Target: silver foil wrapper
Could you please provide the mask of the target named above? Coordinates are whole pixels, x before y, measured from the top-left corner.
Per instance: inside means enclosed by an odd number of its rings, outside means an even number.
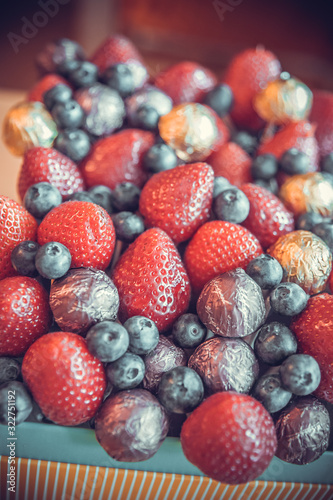
[[[171,111],[173,104],[171,98],[166,94],[162,91],[156,87],[147,85],[143,88],[139,90],[125,100],[125,104],[128,118],[132,122],[139,107],[143,105],[147,105],[153,107],[157,112],[159,116],[163,116]]]
[[[113,282],[103,271],[87,268],[79,268],[77,269],[70,269],[66,275],[52,283],[50,293],[50,305],[56,322],[62,330],[75,333],[83,334],[92,326],[98,322],[116,319],[119,307],[119,297],[118,292]]]
[[[127,391],[123,391],[111,396],[105,400],[98,412],[95,419],[95,429],[96,437],[100,444],[111,457],[117,461],[132,462],[147,460],[155,454],[161,445],[167,435],[169,426],[167,416],[165,410],[155,397],[148,391],[141,389],[134,389]]]
[[[227,338],[215,337],[204,342],[197,348],[188,361],[188,366],[196,371],[202,379],[207,393],[210,394],[221,391],[235,391],[241,393],[248,393],[252,387],[259,374],[259,363],[252,348],[246,342],[239,338]]]

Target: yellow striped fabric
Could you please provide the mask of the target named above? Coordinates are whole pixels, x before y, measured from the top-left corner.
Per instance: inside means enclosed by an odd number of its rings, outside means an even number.
[[[8,491],[7,477],[8,471],[8,457],[2,456],[0,462],[0,500],[78,500],[199,500],[242,499],[297,500],[333,500],[333,485],[297,483],[285,482],[255,481],[240,485],[234,486],[217,482],[206,477],[162,473],[79,465],[20,458],[16,459],[16,489],[15,494]]]

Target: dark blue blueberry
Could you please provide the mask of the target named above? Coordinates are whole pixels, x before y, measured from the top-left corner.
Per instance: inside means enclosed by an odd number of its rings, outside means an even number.
[[[73,99],[72,99],[64,103],[59,103],[54,106],[52,110],[52,116],[58,127],[65,129],[75,129],[79,128],[83,123],[85,115],[83,110],[79,103]]]
[[[282,387],[282,382],[280,377],[278,373],[271,373],[265,374],[258,379],[254,387],[252,392],[252,396],[258,400],[266,409],[269,413],[274,413],[284,408],[289,402],[292,396],[291,392]]]
[[[304,354],[293,354],[284,361],[280,367],[280,375],[284,389],[285,388],[294,394],[300,396],[306,396],[316,390],[319,385],[321,378],[321,374],[319,366],[316,360],[312,356]]]
[[[154,349],[158,343],[159,339],[159,332],[155,323],[150,319],[143,316],[133,316],[127,320],[124,324],[124,326],[128,332],[129,336],[129,351],[135,354],[141,355],[145,355],[150,353]]]
[[[160,116],[158,112],[154,107],[147,104],[142,104],[136,111],[133,115],[130,120],[131,126],[151,131],[156,131],[157,127]]]
[[[262,254],[257,257],[253,259],[249,263],[246,268],[246,273],[263,289],[270,289],[276,287],[281,281],[283,277],[283,270],[281,265],[275,258],[268,254]]]
[[[116,390],[122,390],[134,388],[142,382],[145,372],[145,365],[141,357],[128,351],[119,359],[107,365],[106,374],[108,380]]]
[[[0,357],[0,384],[2,384],[9,381],[16,380],[19,376],[21,372],[20,364],[15,359],[8,357]]]
[[[312,232],[321,238],[327,245],[330,249],[331,252],[333,252],[333,219],[329,220],[331,221],[321,222],[317,224],[312,228]]]
[[[32,277],[38,274],[35,264],[35,260],[37,252],[40,246],[37,242],[27,240],[18,244],[13,250],[11,254],[11,262],[14,268],[20,275],[24,276],[28,276]]]
[[[92,198],[95,204],[99,205],[100,206],[106,210],[109,214],[112,214],[113,210],[112,204],[113,194],[112,190],[106,186],[100,185],[96,185],[89,189],[88,193]]]
[[[164,143],[157,143],[152,146],[146,153],[144,156],[143,161],[144,168],[150,172],[157,173],[162,171],[169,170],[176,167],[178,163],[178,159],[174,151],[171,147]]]
[[[130,243],[134,241],[138,236],[144,232],[145,228],[143,218],[139,215],[132,212],[122,211],[112,216],[112,220],[114,225],[115,230],[117,239],[126,243]]]
[[[253,179],[257,179],[268,180],[275,176],[278,170],[278,164],[277,160],[275,156],[270,154],[264,154],[258,156],[253,160],[251,168],[251,172]]]
[[[37,56],[36,60],[37,66],[41,69],[42,73],[53,73],[57,72],[62,74],[62,68],[71,64],[85,59],[85,55],[81,46],[76,42],[67,38],[61,38],[53,42],[48,43],[44,48]]]
[[[333,152],[332,152],[328,154],[321,160],[321,168],[323,172],[326,172],[333,175]]]
[[[206,327],[202,324],[199,318],[196,314],[191,313],[187,313],[182,315],[177,319],[173,325],[172,334],[173,339],[176,344],[183,348],[194,348],[198,346],[205,338],[207,331]]]
[[[79,191],[81,192],[76,192],[68,196],[67,201],[84,201],[92,203],[94,202],[92,197],[90,196],[89,192],[85,191]]]
[[[258,140],[256,136],[249,133],[250,132],[244,131],[236,131],[232,136],[232,142],[236,143],[237,144],[245,151],[250,155],[252,156],[255,152],[257,149],[258,144]]]
[[[204,98],[203,103],[211,107],[217,114],[221,118],[228,114],[233,104],[233,94],[231,88],[226,84],[223,83],[216,86],[210,91],[206,94]]]
[[[88,61],[82,61],[77,64],[76,67],[69,71],[68,76],[69,81],[77,88],[85,87],[89,87],[97,82],[98,73],[98,69],[96,65]]]
[[[213,199],[213,203],[212,208],[215,215],[217,219],[233,223],[237,223],[239,224],[244,221],[247,217],[249,213],[250,208],[250,204],[248,199],[246,195],[239,189],[235,187],[231,187],[228,189],[226,189],[220,193],[217,197]]]
[[[300,286],[295,283],[289,282],[284,282],[286,283],[281,283],[271,291],[270,297],[270,304],[273,310],[278,313],[284,315],[289,316],[293,316],[300,313],[306,306],[309,297],[306,293]]]
[[[228,180],[224,177],[220,176],[215,176],[217,177],[214,177],[213,198],[215,198],[226,189],[230,189],[232,186]]]
[[[101,361],[107,363],[115,361],[125,354],[129,345],[129,336],[127,330],[121,325],[112,321],[103,321],[90,328],[86,336],[87,346],[90,352]]]
[[[16,380],[7,382],[1,385],[0,390],[0,424],[7,425],[13,425],[13,419],[15,419],[15,424],[18,425],[28,418],[33,408],[32,399],[24,385]]]
[[[295,336],[291,330],[285,325],[275,321],[274,322],[268,323],[262,326],[259,330],[254,345],[254,350],[258,358],[263,362],[272,365],[278,365],[288,357],[297,352],[297,341]]]
[[[139,206],[139,202],[141,191],[137,186],[130,182],[122,182],[116,186],[116,187],[113,191],[113,195],[112,204],[116,211],[130,211],[135,212]]]
[[[76,60],[66,60],[59,64],[58,69],[58,73],[65,77],[67,80],[69,77],[70,73],[74,71],[75,69],[79,67],[80,61]]]
[[[58,242],[50,242],[41,246],[37,252],[35,261],[36,267],[40,275],[48,279],[57,279],[65,275],[70,268],[71,262],[71,255],[68,249],[62,244]]]
[[[310,171],[310,160],[308,156],[304,153],[300,151],[296,148],[291,148],[285,152],[282,156],[280,160],[280,166],[282,170],[286,173],[290,175],[302,174],[306,173]]]
[[[297,218],[296,223],[296,229],[301,230],[313,231],[312,230],[312,229],[315,225],[320,223],[323,222],[324,218],[319,214],[314,212],[304,212],[306,213],[302,214]]]
[[[276,179],[274,178],[272,178],[268,180],[258,179],[254,180],[254,184],[264,188],[266,189],[275,195],[278,195],[279,189],[278,183]]]
[[[111,66],[106,69],[101,77],[102,82],[118,92],[124,98],[132,94],[135,89],[135,85],[132,71],[128,65],[122,63],[118,63],[118,64]]]
[[[54,144],[54,148],[67,156],[75,162],[79,162],[89,153],[91,145],[89,135],[84,131],[80,129],[76,129],[72,130],[65,130],[59,133],[56,139]]]
[[[169,411],[173,413],[188,413],[193,411],[202,401],[204,394],[204,387],[200,376],[192,369],[186,366],[178,366],[164,373],[160,381],[158,389],[158,398],[162,405]]]
[[[47,91],[43,95],[43,100],[46,107],[50,112],[56,103],[64,103],[72,99],[73,93],[71,88],[67,85],[59,83]]]
[[[41,219],[51,210],[62,203],[62,197],[59,191],[56,187],[51,184],[47,182],[41,182],[33,185],[28,188],[24,197],[23,202],[26,209],[35,217]]]

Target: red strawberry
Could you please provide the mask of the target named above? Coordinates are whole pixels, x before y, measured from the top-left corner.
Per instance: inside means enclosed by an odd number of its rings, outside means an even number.
[[[145,231],[132,243],[120,258],[115,267],[113,274],[113,279],[119,293],[120,301],[119,313],[121,321],[136,315],[143,315],[153,320],[160,331],[164,331],[173,324],[176,318],[185,312],[189,306],[190,292],[189,280],[175,245],[165,232],[157,228],[153,228]]]
[[[184,256],[184,263],[190,279],[191,285],[195,291],[200,291],[207,281],[223,273],[239,267],[245,268],[250,261],[255,257],[263,253],[260,243],[255,236],[246,229],[239,225],[223,221],[212,221],[206,223],[200,227],[188,244]]]
[[[313,103],[309,119],[316,127],[315,136],[318,142],[319,150],[321,157],[333,152],[333,93],[331,92],[320,90],[313,90]]]
[[[182,426],[180,438],[184,453],[188,460],[200,469],[203,473],[216,480],[229,484],[236,484],[245,483],[253,480],[265,471],[274,455],[277,445],[277,441],[274,423],[271,416],[259,402],[250,396],[229,391],[214,394],[208,398],[192,412]]]
[[[101,207],[93,203],[82,201],[70,201],[61,204],[50,211],[44,218],[38,228],[38,242],[42,245],[48,242],[56,241],[65,245],[71,253],[72,259],[71,267],[91,267],[96,269],[105,270],[109,265],[115,244],[115,230],[111,219],[107,212]]]
[[[73,161],[63,154],[52,148],[39,147],[35,147],[28,150],[25,154],[23,163],[19,174],[18,185],[19,194],[22,200],[28,188],[32,185],[39,182],[48,182],[58,188],[64,199],[75,192],[83,191],[85,188],[82,176],[77,166]]]
[[[268,153],[273,154],[279,160],[285,151],[291,148],[295,148],[307,154],[310,159],[311,171],[315,171],[318,170],[318,158],[319,154],[317,142],[315,138],[315,126],[305,120],[302,120],[298,122],[291,122],[277,131],[274,136],[261,144],[258,149],[257,154],[260,155]]]
[[[102,363],[90,353],[86,345],[86,340],[77,334],[65,332],[54,332],[43,336],[30,347],[24,357],[22,367],[22,374],[24,380],[44,415],[49,419],[60,425],[72,426],[81,424],[89,420],[95,415],[100,404],[106,387],[106,377]]]
[[[23,207],[13,200],[5,196],[0,196],[0,276],[0,280],[11,275],[17,274],[12,266],[10,257],[13,249],[21,242],[28,240],[36,240],[37,223],[33,216]]]
[[[0,356],[22,356],[34,341],[41,336],[48,332],[51,322],[51,311],[49,306],[48,295],[44,288],[33,278],[21,276],[15,276],[6,278],[0,281]]]
[[[131,182],[141,188],[147,179],[147,174],[142,164],[143,157],[146,152],[154,143],[154,136],[151,132],[135,129],[127,129],[100,140],[96,142],[87,156],[81,165],[82,169],[82,174],[86,183],[89,188],[96,185],[104,185],[113,190],[119,184],[126,181]]]
[[[173,65],[164,71],[158,74],[155,79],[154,84],[172,98],[174,105],[189,102],[200,102],[206,93],[212,89],[217,83],[217,79],[213,72],[197,63],[188,61],[183,61]]]
[[[145,220],[146,227],[158,227],[166,232],[173,240],[177,244],[190,238],[201,225],[208,220],[212,201],[214,178],[214,173],[211,167],[205,163],[196,163],[180,166],[158,173],[152,176],[145,185],[141,193],[139,209]]]
[[[232,142],[227,142],[209,156],[207,161],[212,167],[216,176],[222,176],[228,179],[230,183],[238,187],[245,183],[252,181],[251,168],[252,161],[250,156],[238,145]]]
[[[316,359],[320,367],[321,373],[321,381],[319,387],[313,394],[333,404],[333,324],[332,320],[333,316],[333,296],[327,293],[323,293],[309,298],[306,308],[293,320],[290,327],[297,337],[299,351],[312,356]]]
[[[250,204],[250,211],[248,216],[242,224],[245,227],[257,237],[261,245],[265,249],[272,245],[281,236],[294,230],[294,217],[292,213],[287,210],[281,200],[265,188],[250,183],[244,184],[241,188],[249,200]]]
[[[253,107],[253,99],[257,93],[266,87],[267,83],[278,78],[281,72],[281,64],[273,53],[262,48],[258,47],[254,49],[248,49],[235,56],[227,68],[223,81],[231,87],[234,97],[234,104],[231,113],[231,117],[238,127],[255,130],[259,130],[264,125],[264,121],[258,116]]]
[[[50,73],[46,75],[39,80],[32,88],[29,93],[27,99],[30,101],[37,101],[44,102],[43,96],[45,92],[56,86],[58,84],[63,84],[69,86],[68,82],[63,78],[57,74]]]

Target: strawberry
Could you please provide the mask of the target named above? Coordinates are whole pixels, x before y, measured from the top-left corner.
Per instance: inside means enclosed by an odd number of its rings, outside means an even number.
[[[272,417],[262,405],[251,396],[230,391],[223,391],[209,397],[191,413],[182,426],[180,438],[182,447],[186,458],[204,473],[213,479],[229,484],[239,484],[251,481],[264,472],[274,455],[277,445],[277,441],[274,423]]]
[[[189,242],[185,251],[184,258],[184,263],[190,279],[191,285],[195,291],[200,292],[206,282],[222,273],[233,270],[238,267],[245,268],[250,261],[255,257],[263,253],[261,246],[258,240],[251,232],[237,224],[221,221],[210,221],[201,226]]]
[[[44,101],[43,97],[44,93],[54,87],[58,84],[63,84],[69,86],[68,82],[63,78],[57,74],[52,73],[46,75],[39,80],[31,89],[28,95],[27,99],[30,101],[39,101],[43,103]]]
[[[105,270],[109,265],[115,244],[115,230],[111,219],[108,213],[101,207],[91,202],[79,201],[70,201],[61,204],[50,211],[44,218],[39,226],[37,235],[39,244],[42,245],[49,242],[56,241],[66,246],[70,252],[72,257],[71,267],[91,267],[96,269]]]
[[[131,244],[118,261],[113,271],[113,280],[119,292],[120,304],[119,312],[120,320],[124,321],[131,316],[141,315],[149,318],[155,322],[159,331],[163,331],[170,327],[177,318],[187,310],[190,297],[190,289],[188,277],[175,245],[169,237],[162,229],[153,228],[145,231]]]
[[[228,128],[224,122],[210,106],[204,105],[208,108],[209,112],[214,116],[216,123],[218,133],[217,138],[213,146],[212,147],[212,151],[217,151],[221,146],[229,141],[230,137],[230,133]]]
[[[16,276],[6,278],[0,281],[0,356],[22,356],[34,341],[41,336],[48,332],[51,322],[52,317],[48,299],[48,294],[39,282],[32,278],[23,276]]]
[[[6,277],[16,274],[11,263],[11,251],[21,242],[28,240],[36,240],[37,223],[34,217],[23,207],[13,200],[5,196],[0,196],[0,280]]]
[[[333,151],[333,93],[331,92],[320,90],[313,90],[313,103],[309,119],[316,126],[315,135],[318,142],[319,151],[322,158]]]
[[[173,101],[174,105],[189,102],[200,102],[206,93],[211,90],[217,83],[217,79],[213,72],[197,63],[188,61],[182,61],[172,66],[158,74],[155,79],[154,85],[170,96]]]
[[[43,336],[32,345],[25,354],[22,365],[22,374],[24,380],[45,417],[60,425],[72,426],[81,424],[92,418],[96,413],[101,403],[106,386],[106,377],[102,363],[89,352],[86,344],[86,340],[77,334],[65,332],[54,332]]]
[[[296,317],[293,320],[290,327],[296,336],[298,343],[298,348],[300,352],[313,356],[319,364],[321,372],[321,382],[314,395],[327,401],[333,404],[333,330],[332,326],[333,308],[333,296],[327,293],[323,293],[309,298],[306,308]]]
[[[245,50],[234,57],[227,68],[223,81],[231,87],[234,98],[234,104],[231,112],[231,116],[233,120],[238,127],[247,129],[258,130],[263,127],[264,122],[255,111],[253,107],[253,100],[256,94],[264,88],[268,82],[272,81],[278,78],[281,72],[281,64],[273,53],[260,47]]]
[[[237,144],[233,142],[227,142],[220,147],[208,157],[207,161],[213,168],[215,176],[222,176],[229,180],[230,183],[238,187],[245,183],[252,181],[251,169],[252,161],[250,156]]]
[[[81,165],[82,174],[86,183],[89,188],[98,185],[104,185],[113,190],[119,184],[126,181],[131,182],[141,188],[147,179],[147,174],[142,164],[143,157],[146,152],[154,143],[154,135],[150,132],[137,129],[127,129],[100,140],[95,143]]]
[[[249,200],[250,204],[250,208],[249,215],[242,224],[245,227],[257,237],[264,250],[275,243],[280,236],[285,234],[294,230],[294,216],[274,194],[262,187],[250,183],[242,185],[241,189],[245,194]]]
[[[145,220],[146,227],[158,227],[166,232],[173,240],[177,244],[190,238],[201,225],[208,220],[212,201],[214,178],[214,173],[211,167],[205,163],[195,163],[190,165],[179,166],[167,171],[163,171],[152,176],[145,185],[141,193],[139,209]]]
[[[82,176],[76,164],[66,156],[53,148],[39,147],[34,147],[25,152],[24,160],[19,174],[18,183],[18,190],[22,201],[28,188],[34,184],[40,182],[48,182],[58,188],[64,199],[75,192],[83,191],[85,188]]]

